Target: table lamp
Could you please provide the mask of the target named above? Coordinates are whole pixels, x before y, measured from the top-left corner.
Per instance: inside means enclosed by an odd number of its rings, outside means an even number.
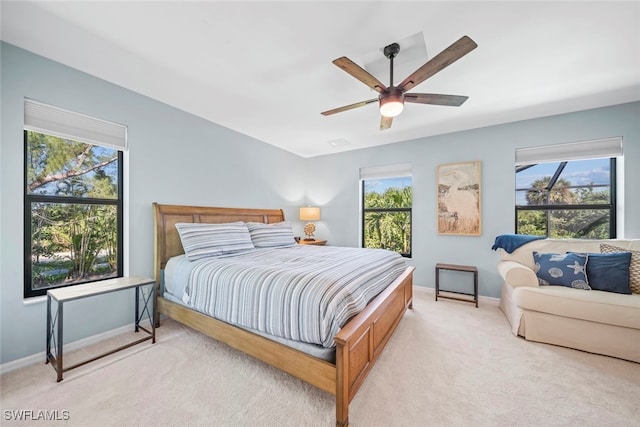
[[[304,221],[308,221],[304,228],[304,232],[307,237],[303,240],[308,241],[314,241],[315,239],[313,235],[316,229],[315,225],[311,221],[316,221],[320,219],[320,208],[318,207],[306,206],[308,207],[300,207],[299,212],[299,220]]]

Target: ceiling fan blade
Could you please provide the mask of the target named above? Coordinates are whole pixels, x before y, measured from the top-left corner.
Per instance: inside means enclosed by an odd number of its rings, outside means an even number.
[[[447,106],[460,106],[469,98],[466,96],[449,95],[441,94],[415,93],[408,93],[404,95],[404,101],[406,102],[426,104],[438,105]]]
[[[352,104],[344,106],[330,110],[322,112],[321,114],[325,116],[326,116],[341,112],[346,111],[364,106],[374,102],[378,102],[378,98],[374,98],[376,99],[372,99]]]
[[[384,130],[390,128],[392,124],[393,118],[394,117],[381,116],[380,126],[380,130]]]
[[[444,50],[430,60],[400,83],[398,86],[402,91],[407,91],[421,83],[425,80],[453,63],[477,47],[477,45],[472,39],[467,36],[463,36]]]
[[[376,78],[369,73],[358,65],[346,57],[340,57],[332,62],[349,74],[362,82],[369,87],[378,92],[381,93],[387,89],[385,85]]]

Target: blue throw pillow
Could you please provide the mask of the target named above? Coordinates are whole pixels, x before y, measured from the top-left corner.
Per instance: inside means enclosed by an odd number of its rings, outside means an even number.
[[[536,274],[541,285],[557,285],[581,289],[590,290],[586,272],[586,268],[588,256],[584,254],[572,253],[559,254],[551,253],[541,253],[533,251]]]
[[[589,285],[592,289],[597,290],[626,294],[631,294],[630,285],[630,272],[631,252],[620,252],[616,253],[588,253],[587,276]]]

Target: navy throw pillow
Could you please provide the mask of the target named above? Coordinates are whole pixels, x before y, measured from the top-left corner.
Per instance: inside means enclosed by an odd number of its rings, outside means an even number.
[[[540,253],[534,250],[533,254],[535,266],[536,274],[541,285],[557,285],[580,289],[590,290],[586,272],[586,268],[588,256],[584,254],[574,253],[557,254],[555,253]]]
[[[589,285],[592,289],[597,290],[626,294],[631,294],[630,285],[630,275],[629,270],[631,259],[631,252],[620,252],[616,253],[588,253],[587,272],[587,276]]]

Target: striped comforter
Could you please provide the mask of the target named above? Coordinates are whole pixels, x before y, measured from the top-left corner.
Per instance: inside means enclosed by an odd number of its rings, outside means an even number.
[[[256,330],[275,336],[328,347],[335,346],[333,338],[343,325],[353,316],[363,310],[366,305],[398,277],[405,269],[404,259],[397,253],[385,250],[337,247],[323,247],[307,245],[297,245],[288,247],[257,249],[237,254],[220,257],[210,257],[191,262],[183,259],[173,271],[171,281],[186,281],[183,299],[184,303],[198,311],[229,323]]]

